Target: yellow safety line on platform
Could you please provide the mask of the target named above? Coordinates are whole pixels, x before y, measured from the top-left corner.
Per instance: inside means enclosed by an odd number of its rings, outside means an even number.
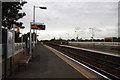
[[[60,56],[57,54],[57,52],[51,49],[47,46],[44,47],[46,47],[54,53],[64,61],[75,69],[88,79],[91,80],[91,79],[87,76],[74,66],[68,62]]]

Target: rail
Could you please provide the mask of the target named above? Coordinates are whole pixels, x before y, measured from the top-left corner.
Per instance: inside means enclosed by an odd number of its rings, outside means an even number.
[[[114,55],[108,55],[98,52],[91,51],[87,50],[80,49],[68,46],[55,44],[50,44],[51,43],[47,44],[47,45],[56,49],[69,56],[81,62],[82,63],[83,63],[88,66],[101,73],[107,76],[111,79],[116,79],[114,80],[119,79],[120,79],[119,70],[120,72],[120,64],[118,63],[120,63],[119,59],[120,61],[120,56],[116,55],[118,56]]]

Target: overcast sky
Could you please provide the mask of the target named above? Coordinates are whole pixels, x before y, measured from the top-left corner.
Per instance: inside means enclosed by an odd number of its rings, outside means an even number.
[[[23,11],[26,12],[27,15],[22,19],[19,21],[23,21],[24,24],[26,28],[22,31],[22,32],[26,33],[30,31],[30,22],[34,21],[33,20],[33,7],[34,5],[39,6],[46,6],[47,8],[47,10],[43,10],[38,8],[34,9],[36,10],[36,17],[35,21],[38,22],[44,23],[46,26],[46,30],[38,30],[37,32],[39,36],[38,39],[41,40],[50,39],[54,38],[54,37],[58,39],[59,38],[68,39],[76,38],[77,34],[75,31],[77,31],[79,36],[79,38],[90,38],[92,33],[91,34],[91,29],[88,28],[93,28],[94,34],[94,38],[114,37],[118,36],[118,1],[120,0],[102,0],[98,2],[98,0],[84,0],[84,3],[83,0],[61,0],[60,1],[56,0],[34,0],[34,2],[29,1],[31,0],[26,0],[29,2],[23,7]]]

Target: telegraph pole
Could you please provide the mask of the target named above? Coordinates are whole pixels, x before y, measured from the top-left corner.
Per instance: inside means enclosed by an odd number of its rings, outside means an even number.
[[[88,28],[92,30],[92,35],[91,39],[92,37],[92,43],[94,39],[94,31],[93,33],[94,28]]]

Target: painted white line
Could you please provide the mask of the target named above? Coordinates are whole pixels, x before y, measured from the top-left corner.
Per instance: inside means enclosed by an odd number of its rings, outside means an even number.
[[[83,66],[84,67],[85,67],[90,70],[105,78],[111,80],[111,79],[104,75],[98,72],[87,66],[72,58],[68,56],[57,50],[49,46],[45,45],[46,46],[50,48],[51,49],[52,49],[57,52],[71,60]]]

